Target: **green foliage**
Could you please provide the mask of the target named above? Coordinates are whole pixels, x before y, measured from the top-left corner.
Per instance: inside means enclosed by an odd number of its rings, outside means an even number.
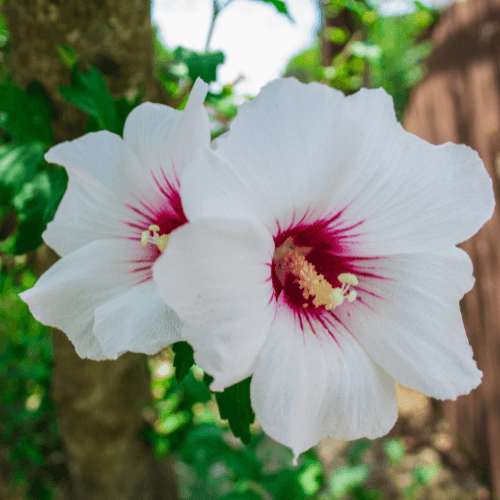
[[[190,431],[183,446],[178,451],[184,467],[178,467],[182,487],[181,492],[183,498],[206,500],[248,499],[252,498],[263,499],[298,500],[312,497],[310,492],[316,493],[317,489],[305,491],[298,480],[306,468],[311,468],[311,462],[319,466],[318,459],[312,456],[302,464],[297,472],[289,467],[290,457],[283,448],[272,443],[261,433],[255,440],[255,444],[250,448],[242,448],[228,443],[221,428],[208,424],[200,424]]]
[[[7,238],[0,245],[0,251],[14,255],[19,255],[38,247],[42,241],[41,236],[47,224],[52,218],[65,190],[67,182],[67,175],[63,169],[52,169],[44,162],[43,155],[47,149],[43,143],[34,141],[20,144],[15,142],[0,146],[0,191],[2,202],[0,209],[0,221],[14,211],[16,218],[15,229],[6,234]]]
[[[189,92],[196,79],[200,76],[207,84],[217,80],[217,68],[223,63],[225,58],[223,52],[196,52],[178,46],[173,52],[161,42],[157,28],[153,27],[154,37],[153,41],[155,64],[155,73],[157,78],[167,92],[173,103],[178,109],[183,109],[188,97]],[[217,123],[218,127],[214,127],[212,134],[212,139],[227,131],[229,122],[235,117],[237,111],[236,96],[234,88],[238,81],[223,86],[220,92],[208,91],[206,101],[211,119]]]
[[[20,142],[38,141],[46,145],[52,144],[53,140],[51,128],[51,120],[53,113],[53,106],[50,100],[47,96],[41,84],[35,81],[25,90],[15,86],[8,78],[0,87],[0,108],[1,112],[0,125],[12,138]]]
[[[438,474],[442,467],[437,463],[431,463],[429,464],[421,465],[417,465],[413,471],[414,476],[419,484],[425,484],[433,482],[436,478]]]
[[[131,99],[123,97],[117,99],[112,97],[102,74],[94,66],[89,66],[88,71],[82,71],[77,64],[78,59],[76,51],[71,46],[58,46],[57,48],[63,63],[71,68],[70,86],[58,88],[58,92],[67,102],[75,106],[89,116],[87,127],[87,132],[105,130],[122,135],[125,121],[130,111],[140,103],[142,95],[138,94]]]
[[[158,80],[167,92],[170,98],[176,101],[177,109],[182,109],[187,99],[188,93],[197,78],[199,77],[206,82],[209,83],[217,80],[217,67],[224,63],[225,57],[223,53],[219,51],[213,52],[198,52],[179,47],[172,51],[162,43],[158,34],[158,30],[155,26],[153,29],[154,35],[153,44],[154,48],[155,74]],[[227,89],[219,94],[213,94],[214,99],[221,98],[226,98],[228,94]]]
[[[70,46],[66,45],[56,45],[56,50],[58,51],[61,61],[67,66],[71,68],[75,66],[78,59],[78,55],[76,50]]]
[[[181,82],[188,77],[188,69],[185,63],[176,60],[175,54],[171,51],[162,43],[158,33],[158,28],[153,25],[153,42],[155,69],[155,77],[167,92],[168,96],[174,99],[178,97],[181,91]]]
[[[366,43],[368,47],[377,47],[378,51],[373,51],[367,58],[370,68],[370,82],[373,87],[383,87],[394,99],[397,117],[401,120],[404,110],[409,98],[411,88],[415,86],[424,76],[424,70],[423,63],[432,51],[432,45],[430,41],[417,43],[418,36],[422,31],[427,29],[437,20],[437,14],[433,11],[420,6],[417,11],[403,16],[380,17],[373,23],[368,33]]]
[[[225,57],[221,51],[200,53],[181,47],[177,47],[174,52],[174,54],[177,60],[185,64],[187,68],[187,76],[194,82],[199,77],[207,83],[209,83],[217,80],[217,68],[219,65],[224,63]]]
[[[53,142],[51,121],[54,111],[52,103],[38,82],[34,82],[25,90],[15,86],[7,79],[0,87],[0,124],[7,135],[7,142],[0,146],[0,226],[2,230],[0,251],[7,254],[18,255],[37,248],[42,242],[41,236],[47,225],[53,218],[67,186],[67,175],[64,169],[48,165],[44,160],[44,154]],[[130,101],[123,97],[115,99],[110,95],[103,76],[97,69],[91,67],[85,72],[78,69],[76,52],[68,46],[59,46],[58,50],[62,59],[71,69],[71,85],[58,90],[66,101],[79,108],[89,116],[87,131],[107,130],[121,135],[127,115],[140,101],[140,94]]]
[[[47,500],[52,499],[53,483],[65,470],[54,405],[50,397],[50,381],[52,365],[52,346],[49,328],[37,323],[30,314],[27,306],[18,298],[17,294],[31,287],[37,279],[22,262],[9,271],[2,269],[0,273],[0,326],[2,330],[0,337],[0,392],[2,399],[0,406],[0,427],[2,431],[2,444],[8,451],[7,461],[14,471],[14,483],[22,485],[28,498]]]
[[[9,35],[7,23],[4,13],[0,13],[0,50],[5,51],[9,41]],[[3,3],[3,0],[0,1],[0,7]]]
[[[3,229],[0,247],[0,252],[18,255],[34,249],[41,243],[41,235],[54,213],[48,206],[59,203],[66,186],[65,174],[54,172],[45,162],[43,156],[53,141],[51,122],[54,111],[53,106],[40,83],[35,81],[25,90],[14,85],[10,79],[6,79],[0,86],[0,125],[4,131],[4,143],[0,147],[0,225]]]
[[[283,77],[294,77],[304,83],[321,80],[323,75],[321,65],[321,60],[320,49],[317,41],[313,46],[299,53],[290,60],[287,65]]]
[[[323,484],[324,478],[323,468],[320,462],[315,458],[307,458],[304,463],[302,468],[303,470],[298,475],[297,479],[302,489],[307,496],[313,495],[319,491]]]
[[[383,442],[383,446],[384,450],[389,462],[392,464],[397,464],[401,459],[404,456],[405,450],[403,443],[398,440],[393,439],[389,439]]]
[[[43,156],[45,152],[45,148],[42,142],[34,141],[23,143],[10,143],[0,147],[0,185],[4,195],[12,198],[18,194],[24,187],[24,183],[29,182],[35,177],[39,167],[43,161]]]
[[[419,36],[437,20],[437,12],[417,2],[417,11],[403,16],[381,17],[374,8],[365,3],[352,0],[331,0],[325,5],[328,15],[337,16],[348,11],[350,21],[348,26],[327,27],[321,35],[339,46],[339,51],[328,66],[321,66],[320,47],[317,43],[292,58],[287,66],[283,76],[293,76],[304,82],[319,81],[348,93],[356,91],[363,85],[373,87],[382,87],[393,96],[397,118],[401,121],[411,90],[424,75],[423,61],[430,55],[432,48],[430,41],[418,42]]]
[[[221,418],[228,420],[229,425],[234,435],[240,438],[244,443],[249,444],[251,439],[250,430],[250,425],[255,421],[255,415],[252,409],[250,399],[250,386],[251,378],[248,378],[228,388],[221,392],[216,392],[215,395],[218,405]]]
[[[369,472],[369,467],[365,464],[360,464],[355,466],[338,468],[332,475],[330,482],[330,489],[334,498],[343,498],[351,491],[359,488],[368,476]]]
[[[152,443],[159,457],[171,452],[176,458],[176,472],[180,483],[181,498],[192,500],[266,499],[271,498],[281,500],[301,500],[312,497],[326,485],[321,464],[313,452],[307,452],[298,470],[291,466],[292,455],[290,450],[270,440],[262,431],[254,432],[250,445],[246,446],[231,436],[226,426],[213,414],[213,399],[207,385],[212,380],[194,365],[179,384],[168,360],[152,361],[152,390],[154,398],[153,409],[158,421],[146,433],[146,439]]]
[[[358,41],[362,40],[364,31],[373,23],[377,16],[375,11],[362,2],[349,0],[333,0],[325,6],[329,15],[336,16],[347,10],[351,13],[352,23],[352,32],[346,27],[326,27],[321,36],[339,46],[336,54],[326,66],[321,66],[321,47],[317,41],[309,48],[295,56],[289,61],[283,76],[293,76],[303,82],[318,81],[346,92],[351,93],[359,89],[363,84],[366,65],[362,55],[355,53],[353,49]]]
[[[291,22],[295,22],[288,11],[286,4],[284,0],[255,0],[253,1],[270,4],[275,7],[276,11],[281,14],[285,15]],[[215,0],[214,18],[216,18],[233,0],[228,0],[224,3],[220,0]]]
[[[20,255],[37,248],[42,243],[41,234],[47,225],[53,218],[66,188],[68,178],[64,169],[57,168],[39,171],[30,183],[25,183],[19,195],[12,200],[19,217],[19,226],[13,236],[13,245],[4,247],[13,255]]]
[[[157,419],[153,427],[145,431],[145,436],[153,445],[158,458],[166,455],[172,448],[176,448],[183,439],[194,419],[194,414],[192,408],[196,403],[205,403],[209,401],[211,396],[206,384],[194,376],[197,367],[193,367],[179,384],[170,369],[165,376],[162,372],[155,376],[153,371],[151,388],[153,395],[153,409]],[[169,366],[160,363],[160,367]]]
[[[364,453],[368,450],[373,446],[373,441],[366,438],[362,438],[354,442],[350,447],[346,455],[347,461],[348,459],[349,464],[354,465],[359,464]]]
[[[207,93],[206,102],[208,109],[212,113],[209,113],[214,121],[218,122],[219,127],[214,129],[211,134],[211,138],[214,139],[226,132],[229,128],[229,123],[237,115],[238,105],[236,102],[237,96],[234,90],[234,88],[238,81],[237,79],[236,82],[228,85],[224,85],[219,93],[209,92]]]
[[[172,345],[172,349],[175,355],[174,360],[175,375],[178,383],[188,374],[190,368],[194,365],[193,351],[192,347],[188,343],[184,342],[178,342]]]
[[[125,120],[131,110],[140,103],[140,95],[130,102],[123,98],[115,100],[110,94],[103,76],[96,68],[90,66],[88,72],[82,71],[76,65],[72,67],[71,75],[71,85],[67,87],[61,87],[59,90],[60,95],[69,103],[75,106],[91,117],[89,121],[87,131],[106,130],[121,135],[123,131]]]
[[[283,0],[256,0],[264,3],[268,3],[274,6],[276,10],[280,13],[285,15],[291,22],[295,22],[291,16],[288,11],[286,4]]]

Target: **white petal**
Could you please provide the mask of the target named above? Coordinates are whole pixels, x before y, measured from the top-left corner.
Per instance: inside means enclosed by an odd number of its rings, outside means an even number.
[[[267,336],[274,314],[273,291],[269,267],[274,249],[274,243],[269,233],[262,227],[254,226],[248,222],[209,219],[187,224],[173,232],[166,249],[153,266],[154,279],[166,304],[173,308],[185,324],[181,336],[195,348],[195,362],[213,377],[212,390],[219,391],[247,377],[251,374],[256,357]]]
[[[100,131],[93,133],[89,133],[75,140],[61,143],[51,148],[45,155],[45,159],[49,162],[64,166],[67,170],[69,175],[73,174],[78,176],[85,171],[119,198],[125,197],[128,191],[143,184],[145,169],[140,165],[136,156],[120,136],[107,131]]]
[[[404,131],[396,119],[391,98],[382,89],[361,91],[347,98],[339,92],[319,84],[301,84],[292,78],[269,83],[255,99],[242,105],[227,135],[218,139],[216,150],[206,150],[184,175],[181,192],[186,216],[191,220],[209,216],[258,218],[275,235],[278,221],[282,229],[307,214],[305,221],[334,214],[348,207],[344,215],[346,225],[357,225],[355,233],[360,233],[358,254],[373,256],[443,249],[469,238],[492,216],[494,205],[492,182],[477,154],[468,147],[449,144],[438,146],[431,145]]]
[[[170,158],[165,147],[167,138],[182,115],[182,111],[177,110],[166,105],[147,102],[138,106],[131,111],[126,120],[123,134],[124,140],[134,151],[136,155],[144,166],[146,171],[150,171],[157,172],[162,164],[168,166]]]
[[[166,148],[171,152],[173,164],[178,168],[180,173],[184,166],[198,156],[202,148],[210,148],[210,126],[209,117],[207,112],[203,105],[208,88],[208,85],[198,77],[192,89],[181,118],[167,139]]]
[[[359,278],[358,295],[362,300],[343,306],[338,309],[341,318],[374,360],[403,385],[439,399],[455,399],[460,395],[467,394],[480,383],[482,375],[472,357],[473,353],[466,335],[458,302],[473,285],[472,264],[466,253],[458,248],[434,254],[420,254],[393,256],[380,262],[383,269],[380,274],[393,281],[370,278]],[[364,293],[362,289],[377,294],[380,298]]]
[[[42,236],[45,243],[55,250],[60,256],[64,256],[86,245],[92,241],[109,238],[114,235],[125,235],[128,230],[126,226],[118,222],[121,215],[124,220],[128,215],[120,207],[119,203],[114,199],[112,194],[92,179],[83,177],[78,179],[70,176],[67,189],[63,197],[53,220],[48,225]]]
[[[350,114],[358,119],[358,155],[345,184],[338,191],[331,204],[331,208],[349,206],[344,216],[353,223],[364,221],[356,230],[368,255],[384,255],[445,249],[469,238],[492,216],[495,205],[491,179],[477,153],[467,146],[448,143],[438,146],[433,145],[405,131],[395,119],[392,98],[382,89],[371,90],[363,89],[346,99],[346,104],[351,110]]]
[[[73,141],[62,143],[50,149],[45,155],[46,161],[64,166],[68,173],[69,178],[68,187],[59,206],[53,221],[48,226],[43,235],[43,240],[59,254],[63,256],[95,240],[109,238],[113,236],[124,236],[130,233],[129,229],[122,221],[131,220],[131,213],[124,205],[131,200],[128,190],[136,191],[141,185],[141,169],[134,154],[126,145],[119,136],[105,131],[88,134]]]
[[[388,433],[397,419],[397,404],[395,382],[384,370],[374,363],[365,351],[347,331],[335,332],[336,343],[327,332],[317,327],[315,336],[311,331],[303,332],[280,296],[275,320],[268,338],[258,359],[251,382],[251,400],[256,416],[265,432],[278,441],[293,449],[295,456],[315,445],[321,440],[328,437],[350,440],[366,437],[373,439]]]
[[[127,240],[98,240],[63,257],[41,276],[33,288],[20,294],[21,299],[27,303],[32,314],[41,323],[58,328],[65,332],[75,346],[77,354],[82,358],[105,359],[98,341],[92,331],[95,310],[103,304],[122,294],[133,285],[132,266],[123,262],[125,255],[133,259],[135,250]],[[121,333],[117,330],[116,335]]]
[[[115,359],[126,351],[150,354],[154,354],[169,345],[180,340],[181,323],[178,317],[170,308],[165,305],[153,280],[149,280],[132,288],[120,296],[97,308],[95,312],[95,323],[93,331],[100,343],[107,358]]]
[[[185,108],[182,112],[161,104],[145,103],[134,109],[127,118],[124,130],[124,140],[131,146],[146,169],[153,172],[158,176],[164,174],[171,183],[176,182],[176,175],[180,175],[184,167],[198,152],[202,147],[209,147],[210,141],[209,118],[203,104],[208,88],[206,83],[199,78],[194,85]],[[174,164],[175,170],[171,169]]]
[[[147,103],[133,110],[127,120],[124,131],[125,139],[106,131],[88,134],[76,140],[60,144],[50,149],[45,156],[47,161],[64,166],[67,170],[69,177],[68,187],[54,219],[48,226],[43,236],[45,242],[60,255],[65,255],[95,240],[119,236],[130,236],[135,233],[123,222],[136,222],[137,214],[125,207],[129,205],[142,209],[141,202],[156,208],[165,203],[163,191],[165,178],[173,187],[178,188],[178,180],[176,176],[187,162],[203,147],[209,147],[210,139],[208,116],[203,106],[203,101],[208,87],[201,80],[195,84],[183,113],[164,106]],[[177,173],[172,170],[173,161],[176,165]]]
[[[357,133],[353,120],[348,116],[345,98],[341,92],[315,83],[305,86],[294,79],[284,79],[272,82],[264,87],[255,99],[242,105],[228,133],[218,138],[216,150],[206,150],[184,175],[181,191],[186,215],[191,220],[205,216],[231,217],[235,215],[247,217],[257,216],[264,225],[274,231],[277,219],[283,228],[294,219],[298,220],[311,208],[321,213],[329,202],[336,187],[341,184],[356,153]]]

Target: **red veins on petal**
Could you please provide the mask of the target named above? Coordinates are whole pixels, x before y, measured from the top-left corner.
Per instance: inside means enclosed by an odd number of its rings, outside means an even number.
[[[180,194],[180,183],[175,169],[172,164],[175,179],[173,182],[168,179],[162,167],[161,175],[157,176],[152,172],[150,172],[153,180],[160,194],[156,193],[149,198],[139,197],[132,193],[135,203],[126,205],[134,214],[130,221],[124,221],[132,230],[132,235],[127,238],[140,246],[142,233],[152,225],[159,226],[159,235],[169,234],[177,228],[188,222],[183,210]],[[152,278],[152,265],[162,252],[155,244],[147,244],[142,251],[143,258],[139,260],[130,260],[126,262],[134,264],[131,272],[138,275],[138,284],[148,280]]]
[[[290,264],[290,255],[295,254],[296,260],[303,261],[298,255],[304,256],[306,262],[313,265],[315,274],[323,277],[332,288],[342,288],[343,284],[338,280],[339,276],[348,273],[354,275],[360,280],[364,278],[388,279],[371,271],[369,265],[370,261],[380,260],[384,257],[368,257],[355,255],[353,241],[363,235],[357,229],[364,221],[351,225],[344,223],[342,210],[332,216],[328,216],[313,222],[305,222],[306,216],[298,222],[294,222],[286,229],[281,228],[278,223],[278,234],[274,237],[275,251],[271,267],[271,275],[275,300],[283,293],[285,302],[304,331],[310,330],[315,335],[318,325],[328,331],[333,339],[339,330],[339,325],[349,331],[339,316],[340,308],[344,308],[349,316],[348,309],[354,305],[346,301],[336,308],[329,309],[323,305],[314,305],[314,295],[308,294],[300,284],[297,274],[293,272],[294,266]],[[354,288],[358,295],[355,300],[363,304],[363,293],[371,293],[363,289],[363,282]]]

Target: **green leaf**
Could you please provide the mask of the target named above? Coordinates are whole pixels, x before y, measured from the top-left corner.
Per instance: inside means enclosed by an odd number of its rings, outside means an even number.
[[[68,179],[67,173],[65,169],[60,167],[47,171],[47,174],[50,185],[50,193],[47,199],[47,202],[45,207],[44,216],[45,223],[48,223],[52,221],[67,187]]]
[[[26,90],[16,87],[9,79],[0,86],[0,110],[3,114],[0,119],[0,126],[5,129],[7,133],[21,142],[40,141],[47,145],[52,144],[53,138],[50,124],[53,111],[52,103],[50,99],[46,94],[42,85],[36,81],[32,82]]]
[[[319,461],[310,459],[305,466],[305,468],[298,476],[298,480],[305,494],[309,497],[318,492],[322,484],[323,469]]]
[[[347,452],[347,459],[350,464],[353,465],[359,464],[364,453],[374,445],[372,441],[366,438],[361,438],[351,444]]]
[[[332,42],[338,45],[344,45],[348,41],[350,36],[350,32],[346,28],[334,27],[325,28],[324,36],[329,38]]]
[[[227,388],[222,392],[216,392],[215,394],[221,418],[227,419],[230,427],[234,435],[242,440],[245,444],[249,444],[251,439],[250,430],[250,425],[255,421],[255,415],[251,407],[250,396],[250,385],[251,379],[250,377],[232,386]]]
[[[305,83],[313,81],[320,81],[323,77],[321,63],[321,55],[319,46],[316,41],[311,47],[292,57],[286,67],[283,77],[295,77],[300,81]]]
[[[77,53],[75,49],[68,45],[56,45],[56,48],[63,63],[72,69],[76,63],[78,58]]]
[[[256,0],[264,3],[268,3],[273,5],[279,13],[283,14],[292,22],[294,22],[293,18],[292,18],[287,9],[285,2],[282,0]]]
[[[61,87],[58,91],[61,96],[68,102],[74,105],[84,112],[89,115],[97,118],[98,112],[95,101],[90,96],[86,91],[72,88],[73,87]]]
[[[383,447],[386,455],[390,462],[393,464],[397,464],[404,455],[405,451],[403,444],[399,441],[395,439],[389,439],[383,442]]]
[[[40,210],[32,215],[29,219],[23,220],[19,225],[17,229],[18,234],[9,249],[9,253],[16,255],[22,255],[29,251],[34,250],[43,243],[41,235],[46,226],[44,224],[42,211]]]
[[[194,365],[192,370],[185,376],[181,382],[174,386],[173,390],[179,390],[183,393],[185,404],[191,407],[194,403],[199,402],[205,403],[211,399],[211,393],[205,383],[196,379],[193,372],[197,365]]]
[[[20,191],[13,200],[14,205],[19,214],[20,222],[16,232],[16,238],[11,252],[16,255],[22,254],[35,249],[42,243],[41,233],[45,230],[46,224],[44,217],[45,208],[50,195],[50,183],[47,172],[39,172],[31,182],[25,183]]]
[[[432,483],[437,477],[441,469],[440,463],[433,462],[428,464],[422,465],[417,465],[413,471],[414,476],[419,484],[425,484]]]
[[[225,57],[221,51],[200,53],[181,47],[177,47],[174,52],[176,59],[182,62],[187,66],[189,78],[194,81],[199,77],[207,83],[209,83],[217,80],[217,68],[219,65],[224,63]]]
[[[181,454],[183,462],[194,465],[199,469],[204,469],[215,458],[220,456],[228,450],[228,446],[222,438],[223,430],[217,426],[212,424],[200,424],[191,427],[181,445],[179,450]]]
[[[42,243],[41,235],[45,229],[47,224],[53,217],[64,192],[67,182],[67,175],[64,169],[59,168],[46,171],[39,171],[31,181],[21,184],[21,188],[13,199],[12,203],[18,214],[19,223],[13,237],[6,241],[3,250],[14,255],[19,255],[35,249]]]
[[[162,419],[156,424],[155,429],[156,432],[161,435],[168,435],[173,433],[181,427],[185,425],[189,422],[189,416],[188,412],[181,412],[179,413],[171,414]]]
[[[330,490],[335,498],[342,498],[352,489],[363,484],[369,473],[369,468],[367,464],[363,464],[353,467],[341,467],[332,473],[330,485]]]
[[[173,365],[175,369],[175,375],[178,383],[188,374],[191,367],[194,364],[193,351],[192,347],[186,342],[177,342],[172,345],[172,349],[175,355]]]
[[[29,216],[33,213],[39,211],[41,206],[45,209],[45,201],[50,197],[51,191],[51,186],[48,171],[39,171],[31,181],[23,184],[21,189],[13,199],[13,205],[19,213],[25,216]]]
[[[103,76],[97,69],[91,66],[88,73],[83,72],[79,72],[79,77],[88,93],[93,98],[98,114],[98,119],[102,128],[119,134],[119,129],[115,105],[114,101],[109,92]]]
[[[45,146],[40,142],[30,142],[25,144],[21,144],[11,143],[0,147],[0,185],[9,192],[11,197],[14,197],[22,188],[25,183],[31,181],[34,177],[37,171],[38,166],[43,162],[43,156],[45,152]]]
[[[115,102],[109,92],[103,76],[97,69],[91,66],[87,73],[81,71],[74,65],[71,75],[71,86],[59,88],[58,93],[68,102],[74,105],[83,111],[91,117],[96,119],[101,130],[104,129],[118,134],[121,133],[121,129],[117,114]]]

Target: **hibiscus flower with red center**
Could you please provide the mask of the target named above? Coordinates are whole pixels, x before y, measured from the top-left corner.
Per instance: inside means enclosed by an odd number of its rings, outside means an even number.
[[[42,236],[46,244],[54,249],[62,258],[41,276],[33,288],[20,294],[36,320],[64,331],[73,343],[79,356],[99,360],[117,357],[127,351],[152,354],[178,340],[182,324],[175,312],[163,302],[152,278],[152,265],[166,248],[170,234],[187,222],[180,199],[180,181],[185,165],[193,159],[200,150],[210,144],[209,120],[203,105],[208,86],[199,79],[194,86],[185,108],[182,112],[160,104],[144,103],[133,110],[127,118],[122,138],[107,131],[90,133],[78,139],[57,145],[45,154],[46,161],[64,166],[68,174],[68,187],[54,218]]]
[[[153,266],[153,274],[163,298],[185,323],[180,336],[194,346],[195,362],[214,378],[210,388],[218,392],[252,375],[251,404],[264,431],[299,454],[329,436],[342,439],[375,438],[388,433],[397,418],[396,381],[434,398],[453,399],[472,390],[482,381],[460,317],[459,300],[473,286],[472,265],[466,253],[454,246],[474,235],[491,216],[494,208],[493,185],[478,155],[468,147],[449,143],[436,147],[404,131],[396,119],[391,98],[382,89],[361,91],[349,97],[320,84],[302,84],[290,78],[269,83],[254,100],[242,105],[230,129],[186,169],[180,193],[189,222],[173,233],[166,250]]]

